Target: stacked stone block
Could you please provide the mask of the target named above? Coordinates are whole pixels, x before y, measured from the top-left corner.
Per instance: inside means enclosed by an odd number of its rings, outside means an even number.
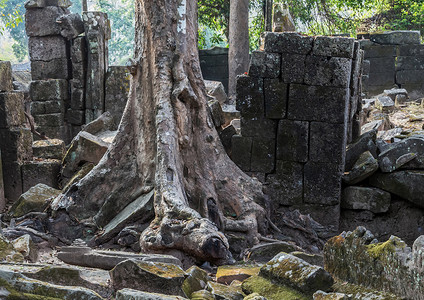
[[[364,91],[369,96],[373,96],[381,93],[386,89],[394,87],[406,88],[411,98],[416,99],[424,96],[424,46],[421,42],[420,31],[392,31],[363,36],[359,35],[360,39],[361,47],[365,52],[363,83],[364,85]]]
[[[59,138],[64,140],[68,140],[67,133],[67,126],[65,122],[65,112],[66,108],[69,104],[68,80],[70,79],[71,73],[69,54],[69,43],[61,34],[61,26],[56,20],[64,15],[70,13],[67,7],[71,4],[67,1],[29,1],[26,5],[26,32],[29,37],[28,47],[31,64],[31,69],[32,81],[30,87],[30,95],[32,100],[31,107],[31,114],[33,115],[38,131],[44,133],[51,138]]]
[[[257,51],[252,54],[249,75],[239,76],[237,84],[237,108],[241,113],[241,134],[233,137],[232,159],[245,171],[264,174],[269,188],[269,194],[275,207],[288,206],[299,209],[304,213],[309,213],[316,219],[331,230],[337,231],[340,211],[341,177],[344,166],[348,128],[352,123],[360,98],[359,81],[355,78],[360,71],[361,50],[352,38],[314,37],[302,36],[296,33],[266,33],[263,51]]]
[[[87,44],[87,68],[85,92],[85,122],[88,123],[101,115],[105,110],[105,81],[106,71],[108,67],[108,46],[107,42],[110,38],[110,25],[106,13],[98,12],[83,12],[83,19]]]
[[[14,201],[22,194],[22,183],[21,170],[23,162],[32,158],[32,136],[30,130],[25,128],[24,101],[24,92],[12,91],[12,74],[10,62],[0,61],[0,141],[1,163],[3,171],[4,195],[9,201]]]

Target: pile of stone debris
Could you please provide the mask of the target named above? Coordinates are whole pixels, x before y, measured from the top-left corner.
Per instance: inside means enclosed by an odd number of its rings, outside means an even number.
[[[45,258],[28,234],[10,242],[0,235],[0,299],[94,299],[149,299],[153,300],[190,299],[278,300],[285,299],[379,299],[421,299],[424,295],[420,280],[424,274],[422,266],[422,250],[423,236],[417,239],[412,250],[400,238],[392,237],[384,243],[378,243],[370,232],[359,226],[354,232],[343,233],[329,240],[324,249],[324,256],[312,255],[299,251],[298,247],[285,242],[277,242],[252,248],[246,255],[244,260],[235,265],[213,267],[206,263],[200,266],[183,264],[178,258],[169,255],[151,254],[138,254],[116,251],[94,250],[79,243],[64,247],[56,254],[54,264]]]

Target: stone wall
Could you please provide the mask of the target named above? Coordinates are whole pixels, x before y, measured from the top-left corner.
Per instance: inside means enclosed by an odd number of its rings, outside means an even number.
[[[419,31],[393,31],[366,35],[358,35],[361,46],[365,53],[364,69],[365,71],[363,76],[364,92],[369,96],[374,96],[382,93],[385,89],[389,89],[393,87],[405,88],[408,92],[411,99],[416,99],[424,96],[424,44],[421,44],[421,36]]]
[[[362,52],[359,48],[359,43],[350,38],[314,37],[302,36],[296,33],[266,33],[263,51],[257,51],[252,54],[249,75],[239,76],[237,83],[237,108],[241,113],[241,134],[232,137],[232,157],[241,169],[254,175],[266,183],[268,194],[275,209],[276,223],[278,223],[278,210],[285,207],[298,208],[304,213],[309,213],[319,222],[327,227],[324,231],[337,232],[340,212],[341,177],[344,169],[346,143],[354,135],[359,135],[358,129],[353,130],[360,108],[360,77],[362,61]]]
[[[205,80],[220,81],[224,86],[226,93],[228,90],[228,81],[229,77],[228,60],[228,48],[214,47],[210,49],[199,50],[199,59],[203,77]]]

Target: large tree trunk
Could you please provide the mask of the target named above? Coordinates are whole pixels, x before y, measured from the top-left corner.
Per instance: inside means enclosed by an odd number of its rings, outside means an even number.
[[[229,82],[228,95],[231,103],[234,104],[236,91],[236,77],[248,71],[249,63],[249,30],[248,26],[249,18],[249,0],[230,0],[230,9],[229,32],[229,56],[228,60],[229,66]]]
[[[228,157],[221,143],[208,110],[205,89],[200,69],[196,40],[197,26],[197,0],[136,0],[136,45],[135,51],[136,63],[133,68],[129,99],[116,137],[111,147],[96,167],[83,179],[54,201],[52,207],[56,210],[64,209],[77,220],[86,224],[93,223],[100,228],[104,226],[121,210],[136,198],[154,189],[155,219],[143,233],[141,239],[143,249],[149,251],[160,251],[168,249],[177,249],[197,258],[217,262],[226,260],[231,257],[227,239],[223,233],[228,231],[244,233],[251,245],[257,242],[260,235],[267,229],[266,214],[263,207],[264,197],[260,183],[243,173]]]

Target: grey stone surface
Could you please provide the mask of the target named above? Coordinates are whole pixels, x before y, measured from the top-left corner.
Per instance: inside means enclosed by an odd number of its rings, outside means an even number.
[[[219,102],[222,105],[227,102],[227,95],[225,91],[225,89],[222,83],[223,82],[218,81],[204,80],[206,89],[208,94],[209,95],[215,97]]]
[[[363,45],[362,40],[361,43],[361,47],[365,52],[365,59],[372,58],[391,57],[395,57],[397,53],[396,52],[398,48],[396,46],[390,45],[380,45],[375,43],[371,43],[368,45]],[[404,46],[399,46],[402,47],[406,47]]]
[[[46,0],[29,0],[25,2],[25,8],[42,8],[46,6]]]
[[[70,104],[71,108],[77,110],[84,109],[85,107],[85,98],[84,89],[79,87],[78,86],[78,82],[76,82],[73,80],[70,81],[71,87],[71,99]]]
[[[253,246],[250,250],[249,248],[248,256],[249,260],[259,262],[265,263],[271,260],[277,255],[282,252],[288,253],[295,251],[299,251],[302,249],[297,246],[291,243],[281,241],[275,242]]]
[[[205,49],[199,50],[199,57],[203,78],[209,80],[213,80],[222,82],[226,91],[228,91],[228,48],[214,47],[210,49]]]
[[[376,142],[377,134],[377,130],[372,130],[365,133],[360,136],[358,140],[353,143],[348,145],[346,151],[346,155],[345,170],[349,172],[362,153],[369,151],[376,159],[377,155],[377,147]]]
[[[397,88],[399,89],[393,88],[395,89],[384,90],[383,96],[384,95],[389,97],[394,101],[396,100],[396,96],[401,95],[408,97],[408,91],[406,89],[402,88],[403,89]]]
[[[340,203],[341,185],[341,178],[342,172],[340,166],[332,163],[325,163],[307,162],[304,167],[304,202],[307,203],[314,204],[335,205]]]
[[[118,291],[117,292],[116,296],[116,300],[185,300],[188,298],[184,298],[180,296],[172,296],[163,294],[146,292],[125,288],[127,289],[122,289]]]
[[[319,56],[353,58],[354,43],[356,41],[352,38],[337,37],[323,36],[317,36],[314,41],[312,53]]]
[[[2,160],[1,153],[1,149],[0,151],[0,210],[4,211],[6,204],[5,191],[4,187],[3,172]]]
[[[265,114],[266,118],[273,119],[281,119],[285,118],[287,110],[288,89],[288,85],[284,83],[279,81],[279,79],[265,79],[264,82],[265,104]]]
[[[50,80],[46,80],[32,81],[30,85],[30,96],[33,102],[34,101],[60,100],[69,99],[68,90],[68,84],[66,80],[56,79],[52,79]]]
[[[79,35],[84,32],[84,25],[80,15],[75,13],[71,14],[69,14],[63,15],[56,20],[56,22],[60,24],[61,30],[60,34],[65,38],[68,40],[71,40],[75,38]]]
[[[324,122],[344,124],[347,119],[349,96],[349,89],[345,88],[327,87],[291,84],[289,88],[288,119],[298,120],[319,121]]]
[[[87,65],[83,62],[75,62],[77,63],[72,63],[72,75],[73,79],[83,81],[85,77],[86,69]]]
[[[50,159],[52,160],[36,161],[29,161],[25,162],[22,166],[22,176],[23,192],[25,192],[34,186],[40,183],[47,185],[54,188],[58,188],[58,179],[61,166],[60,160]]]
[[[388,31],[381,33],[375,33],[370,35],[370,40],[375,43],[380,44],[398,45],[411,44],[421,44],[421,36],[419,31]]]
[[[313,37],[305,36],[300,35],[299,33],[291,32],[278,33],[272,32],[267,32],[265,36],[264,48],[266,52],[290,53],[299,54],[308,54],[311,52],[313,43]]]
[[[85,124],[85,111],[83,110],[78,110],[68,109],[66,113],[66,121],[71,124],[74,125],[81,125]]]
[[[87,57],[87,50],[86,39],[83,35],[72,40],[71,51],[71,57],[72,63],[77,63],[86,61]]]
[[[387,72],[392,74],[393,76],[395,69],[395,61],[396,63],[395,57],[381,57],[377,58],[370,58],[366,59],[370,62],[370,75],[376,73],[385,73]]]
[[[0,149],[2,152],[2,156],[3,162],[12,162],[17,161],[21,162],[30,159],[32,156],[32,135],[30,130],[26,128],[14,127],[15,128],[4,129],[0,129]]]
[[[234,135],[232,138],[232,160],[244,171],[250,171],[251,158],[252,144],[252,138],[238,135]]]
[[[286,53],[281,54],[281,75],[283,82],[288,83],[303,83],[305,74],[305,67],[306,55],[300,54]]]
[[[248,137],[274,138],[275,138],[276,134],[277,125],[277,121],[269,119],[256,117],[250,118],[241,116],[241,135]]]
[[[272,53],[261,51],[254,51],[251,55],[251,60],[249,70],[249,76],[255,77],[266,78],[277,78],[280,73],[281,55],[277,53]]]
[[[57,139],[48,139],[44,140],[34,141],[32,145],[33,152],[33,156],[35,157],[47,159],[57,159],[62,160],[63,157],[66,149],[64,141]]]
[[[24,104],[24,94],[21,92],[9,92],[5,93],[0,93],[0,128],[7,128],[15,126],[20,126],[25,122],[24,107],[23,102]]]
[[[402,84],[409,83],[407,84],[416,83],[422,83],[424,80],[424,72],[421,70],[403,70],[396,72],[396,83],[401,84]]]
[[[64,7],[66,8],[71,6],[72,4],[73,3],[69,0],[45,0],[46,2],[46,6],[51,6]]]
[[[265,188],[269,190],[268,194],[273,204],[286,205],[291,205],[302,204],[303,200],[303,164],[295,162],[276,160],[276,170],[275,174],[267,175],[266,182],[270,185]]]
[[[23,192],[22,189],[22,182],[21,163],[16,161],[8,162],[7,163],[4,159],[2,164],[3,170],[4,193],[5,197],[9,202],[13,202],[17,200]],[[3,152],[2,155],[3,158]]]
[[[28,47],[29,55],[31,60],[40,61],[49,61],[53,59],[59,59],[67,57],[66,40],[61,36],[53,36],[31,37],[30,35],[28,42]]]
[[[8,92],[12,90],[13,89],[12,82],[12,72],[11,63],[8,61],[0,61],[0,92]]]
[[[263,117],[265,109],[264,100],[263,79],[247,76],[237,76],[236,97],[236,109],[239,110],[244,117],[255,117],[253,116]]]
[[[415,57],[420,56],[424,56],[424,45],[422,44],[416,45],[401,45],[397,47],[399,56],[411,56]]]
[[[125,67],[111,66],[108,70],[106,75],[105,92],[105,110],[110,112],[112,115],[117,126],[120,121],[125,107],[128,99],[129,88],[130,82],[130,75],[128,69]],[[224,92],[222,87],[221,91]]]
[[[60,59],[55,59],[48,61],[31,61],[31,72],[33,80],[44,80],[53,78],[58,79],[69,79],[69,74],[68,61],[65,57]]]
[[[305,76],[304,80],[305,84],[312,85],[322,86],[341,87],[349,87],[350,82],[350,78],[352,63],[351,59],[345,58],[333,57],[329,58],[324,56],[307,56],[305,64]]]
[[[292,161],[297,162],[305,162],[308,160],[309,128],[309,122],[302,121],[280,120],[278,125],[277,140],[277,152],[276,156],[278,160]]]
[[[310,129],[309,159],[309,160],[315,162],[327,163],[342,164],[344,165],[345,161],[346,137],[346,126],[342,124],[332,124],[320,122],[311,122]]]
[[[253,138],[252,143],[252,151],[250,171],[257,172],[270,173],[274,170],[275,166],[275,139],[257,138]]]
[[[389,112],[393,110],[395,105],[394,101],[388,96],[380,96],[379,98],[378,96],[375,102],[375,107],[377,108],[383,112]]]
[[[61,113],[53,113],[55,114],[35,115],[33,116],[35,122],[37,126],[44,127],[59,127],[63,125],[64,121],[64,115]]]
[[[378,170],[379,167],[378,162],[369,151],[362,153],[359,158],[354,165],[351,170],[343,175],[343,181],[350,185],[356,184],[364,180],[369,177]]]
[[[391,200],[391,194],[382,190],[376,188],[353,186],[351,186],[344,189],[342,193],[342,197],[341,206],[343,209],[362,210],[368,210],[374,213],[383,213],[388,211],[390,206]]]
[[[30,106],[31,114],[34,115],[54,114],[55,113],[64,113],[64,101],[60,100],[54,100],[52,101],[35,101],[31,102]]]
[[[37,36],[60,35],[61,29],[59,23],[56,23],[56,19],[62,15],[67,13],[69,10],[59,7],[50,6],[43,8],[27,8],[25,15],[25,21],[26,32],[28,36]]]
[[[424,70],[424,57],[418,56],[397,56],[396,61],[396,69],[397,71],[404,70]]]

